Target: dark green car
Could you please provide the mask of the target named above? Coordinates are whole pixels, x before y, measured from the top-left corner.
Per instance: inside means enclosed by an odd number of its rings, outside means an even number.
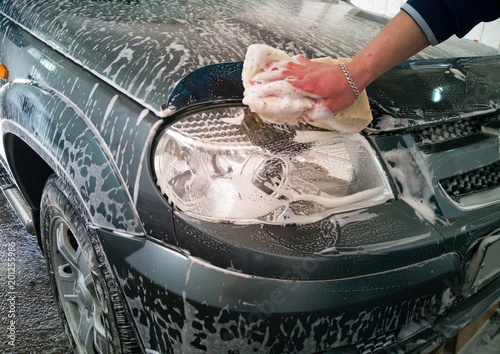
[[[303,124],[293,126],[265,124],[242,105],[241,65],[248,45],[259,43],[309,57],[353,57],[388,20],[339,1],[180,0],[176,1],[78,1],[0,0],[0,63],[7,69],[0,83],[1,187],[23,222],[40,241],[65,329],[77,353],[180,352],[184,353],[305,352],[418,352],[435,349],[500,300],[500,142],[500,51],[483,45],[455,38],[428,49],[385,74],[367,88],[374,120],[361,134],[344,135]]]

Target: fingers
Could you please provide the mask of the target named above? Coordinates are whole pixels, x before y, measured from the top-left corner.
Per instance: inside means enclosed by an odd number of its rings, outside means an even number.
[[[292,62],[274,62],[268,65],[267,65],[263,72],[268,72],[272,71],[277,72],[275,71],[282,72],[286,72],[292,75],[295,75],[295,71],[302,71],[306,68],[301,64],[299,64]]]
[[[303,65],[311,62],[302,55],[293,58],[295,62],[287,61],[274,62],[269,64],[259,73],[255,75],[250,79],[250,83],[253,84],[258,83],[256,84],[263,83],[272,81],[283,80],[295,80],[304,78],[306,67]]]
[[[322,95],[318,94],[317,89],[317,82],[309,77],[307,73],[301,72],[295,77],[290,77],[290,76],[284,79],[296,88],[302,91],[304,95],[313,98],[317,99],[319,97],[323,97]]]
[[[264,71],[272,71],[281,70],[285,67],[286,67],[289,62],[288,61],[284,62],[283,61],[279,62],[273,62],[267,65],[264,69]]]
[[[304,71],[306,69],[303,65],[294,63],[288,63],[286,67],[286,69],[287,69],[291,71]]]
[[[263,71],[253,76],[250,80],[250,84],[261,84],[270,82],[275,81],[290,79],[292,80],[297,79],[290,71],[286,70],[277,70],[275,71]]]
[[[250,84],[260,84],[270,82],[272,81],[285,80],[289,81],[302,79],[307,73],[303,70],[289,69],[289,65],[273,65],[274,63],[269,65],[262,71],[253,76],[250,80]],[[303,67],[298,64],[293,64],[292,68],[295,68],[295,65],[298,65],[299,69]]]
[[[267,71],[270,70],[279,70],[283,67],[286,67],[287,69],[296,70],[302,70],[306,68],[304,67],[312,62],[304,56],[302,55],[298,55],[294,57],[293,56],[293,61],[287,61],[273,62],[267,65],[265,69],[263,69]]]
[[[300,63],[302,65],[306,65],[310,63],[311,61],[308,59],[303,55],[298,55],[293,58],[297,59]]]

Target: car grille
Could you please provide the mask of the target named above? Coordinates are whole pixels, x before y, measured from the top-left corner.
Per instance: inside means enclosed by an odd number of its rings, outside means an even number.
[[[451,122],[426,127],[411,134],[418,145],[438,144],[446,142],[456,139],[470,136],[481,133],[483,127],[488,125],[498,120],[498,113],[491,113],[493,114],[488,114],[472,119],[463,119]]]
[[[483,167],[452,177],[440,180],[439,183],[448,196],[454,198],[461,197],[466,195],[488,190],[498,187],[500,183],[500,160],[490,165]]]
[[[363,354],[367,354],[377,352],[381,352],[386,348],[396,343],[397,342],[397,338],[394,332],[390,332],[380,336],[372,339],[362,343],[357,344],[356,346],[359,352]]]
[[[498,112],[494,112],[475,117],[470,117],[458,120],[445,122],[412,130],[411,134],[419,150],[428,156],[442,153],[446,154],[451,151],[468,151],[473,144],[487,144],[500,135],[500,118]],[[468,168],[465,168],[465,172],[451,176],[437,176],[440,187],[452,201],[463,207],[471,207],[485,205],[498,201],[500,194],[500,160],[489,160],[478,156],[476,166],[471,165],[471,153],[463,157],[469,164]],[[453,160],[456,166],[461,165],[461,154],[456,153],[447,156]]]
[[[470,210],[480,208],[500,202],[500,115],[498,111],[493,112],[489,111],[479,115],[446,120],[432,124],[428,123],[424,126],[414,125],[404,128],[406,131],[389,130],[383,133],[379,143],[382,148],[382,154],[386,156],[389,168],[402,177],[408,172],[415,176],[421,173],[421,177],[412,179],[410,184],[403,182],[406,188],[405,193],[410,194],[417,200],[424,200],[423,184],[417,186],[427,175],[429,186],[428,195],[435,194],[437,203],[451,203],[460,208]],[[406,151],[407,155],[404,159],[400,158]],[[390,149],[386,155],[383,149]]]

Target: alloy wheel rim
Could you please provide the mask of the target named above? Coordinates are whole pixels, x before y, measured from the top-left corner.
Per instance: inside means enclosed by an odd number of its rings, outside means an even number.
[[[56,217],[52,224],[50,237],[52,244],[51,248],[54,265],[54,272],[60,300],[73,337],[79,352],[84,353],[108,353],[108,345],[107,332],[104,326],[103,317],[103,308],[98,294],[100,289],[94,282],[90,268],[84,256],[83,249],[77,241],[69,224],[62,217]]]

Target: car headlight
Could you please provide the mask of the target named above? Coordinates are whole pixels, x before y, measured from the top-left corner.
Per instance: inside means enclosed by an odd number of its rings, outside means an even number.
[[[255,115],[242,107],[221,107],[185,115],[161,133],[154,154],[154,165],[158,186],[174,205],[185,213],[204,220],[240,223],[268,223],[277,224],[296,223],[303,224],[317,221],[333,213],[362,208],[386,202],[393,197],[385,174],[373,150],[365,138],[359,134],[343,134],[331,131],[326,131],[304,124],[293,126],[264,123]]]

